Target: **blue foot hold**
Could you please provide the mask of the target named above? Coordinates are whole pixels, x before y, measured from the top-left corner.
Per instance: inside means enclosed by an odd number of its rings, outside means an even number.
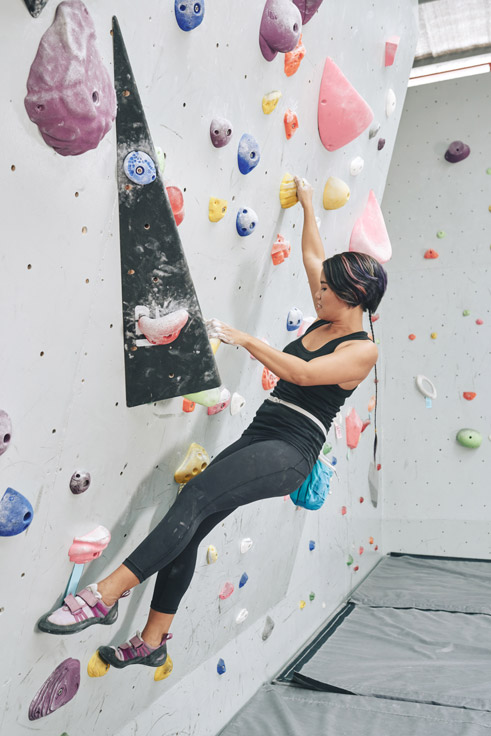
[[[0,502],[0,536],[13,536],[21,533],[27,529],[33,518],[33,509],[31,504],[23,495],[11,488],[7,488]]]

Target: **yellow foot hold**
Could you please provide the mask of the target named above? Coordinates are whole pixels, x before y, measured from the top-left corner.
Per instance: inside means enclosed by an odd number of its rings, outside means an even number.
[[[188,482],[193,477],[197,475],[205,469],[210,461],[209,455],[203,447],[196,443],[192,443],[189,448],[187,453],[183,461],[174,474],[174,478],[177,483],[183,484]]]
[[[275,109],[282,94],[280,91],[276,90],[269,93],[263,96],[262,103],[262,109],[264,114],[269,114]]]
[[[298,201],[296,186],[292,175],[288,173],[284,175],[284,176],[280,185],[280,202],[282,208],[288,208],[294,206]]]
[[[165,664],[159,667],[155,670],[154,679],[156,681],[160,681],[166,679],[171,673],[173,669],[173,662],[168,654]]]
[[[329,177],[326,183],[323,194],[323,205],[326,210],[332,210],[340,208],[346,204],[350,197],[350,190],[347,184],[339,178],[333,177]]]
[[[212,222],[217,222],[223,218],[227,210],[228,204],[227,200],[211,197],[209,201],[209,220]]]
[[[89,661],[87,668],[87,672],[90,677],[101,677],[105,675],[109,669],[110,665],[104,662],[100,657],[98,652],[95,652]]]

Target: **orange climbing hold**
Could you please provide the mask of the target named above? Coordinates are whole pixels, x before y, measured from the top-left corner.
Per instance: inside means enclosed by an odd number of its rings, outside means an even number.
[[[196,403],[187,399],[183,399],[183,407],[182,407],[184,412],[189,413],[194,411],[196,404]]]
[[[368,411],[371,412],[374,410],[376,403],[375,396],[372,396],[368,404]]]
[[[375,538],[371,537],[369,539],[369,544],[372,545],[373,545],[374,541],[374,539]]]
[[[475,398],[477,394],[474,392],[463,392],[463,397],[467,400],[469,401],[474,399]]]
[[[273,245],[271,253],[272,260],[274,265],[278,265],[284,262],[285,259],[289,257],[291,250],[291,244],[279,233],[276,240]]]
[[[264,390],[268,391],[273,389],[276,385],[279,379],[275,374],[265,367],[264,367],[262,375],[262,385]]]
[[[416,338],[416,334],[415,336],[412,332],[411,334],[409,334],[408,338],[411,340],[415,340]]]
[[[438,252],[432,249],[429,249],[425,252],[424,257],[426,259],[437,259],[439,256]]]
[[[295,48],[291,51],[285,54],[284,67],[284,71],[287,76],[291,76],[296,73],[300,65],[300,64],[306,53],[306,49],[302,42],[302,36],[301,34],[299,40]]]
[[[288,108],[284,115],[284,124],[286,137],[289,141],[294,134],[298,128],[298,118],[295,112]]]

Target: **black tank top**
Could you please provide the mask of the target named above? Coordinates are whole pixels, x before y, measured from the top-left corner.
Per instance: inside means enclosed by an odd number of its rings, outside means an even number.
[[[320,428],[309,418],[294,410],[276,403],[265,401],[258,410],[252,422],[242,434],[254,436],[260,439],[281,439],[296,447],[312,466],[319,454],[324,441]],[[338,384],[326,385],[300,386],[284,380],[280,379],[271,394],[301,407],[318,418],[328,431],[333,420],[348,397],[352,395],[355,389],[350,390],[342,389]],[[315,351],[307,350],[302,343],[302,338],[298,338],[287,345],[282,351],[307,361],[332,353],[340,343],[350,340],[366,340],[370,339],[365,331],[359,331],[329,341]],[[305,335],[321,326],[329,323],[324,320],[318,320],[306,330]]]

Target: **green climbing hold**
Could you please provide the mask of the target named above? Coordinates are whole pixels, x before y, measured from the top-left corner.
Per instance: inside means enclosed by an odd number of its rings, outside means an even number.
[[[309,600],[312,601],[315,599],[315,593],[311,592],[309,595]]]
[[[323,454],[327,455],[328,454],[330,453],[332,449],[332,445],[327,442],[326,442],[323,447]]]
[[[441,239],[445,237],[446,235],[445,231],[441,230],[437,232],[437,238]]]
[[[477,448],[481,445],[482,441],[482,437],[480,433],[476,430],[465,428],[460,430],[457,434],[456,439],[462,446],[472,448]]]
[[[487,175],[491,175],[491,168],[487,168],[486,173]]]
[[[349,555],[347,562],[347,565],[350,566],[352,565],[354,560],[353,559],[352,555]]]
[[[466,309],[465,310],[464,309],[462,313],[463,315],[464,316],[469,316],[470,314],[470,310]]]

